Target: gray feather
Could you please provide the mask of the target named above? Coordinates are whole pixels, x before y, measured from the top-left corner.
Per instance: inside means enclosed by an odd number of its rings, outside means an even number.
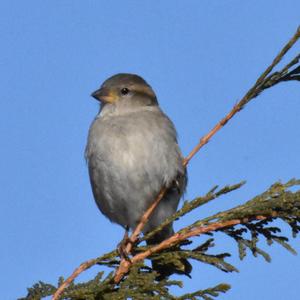
[[[86,152],[86,156],[94,197],[99,208],[111,221],[119,224],[124,227],[129,226],[132,230],[136,226],[142,215],[154,200],[163,185],[170,187],[177,178],[180,186],[172,188],[162,200],[146,226],[144,232],[151,230],[157,226],[176,211],[179,200],[186,186],[186,172],[182,164],[182,157],[178,146],[175,128],[167,116],[162,112],[158,106],[125,106],[121,104],[113,106],[104,106],[90,127]],[[167,237],[173,232],[172,226],[165,229],[163,236]]]

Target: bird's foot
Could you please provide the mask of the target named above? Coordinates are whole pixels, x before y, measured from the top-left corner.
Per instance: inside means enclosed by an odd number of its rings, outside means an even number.
[[[122,239],[119,243],[117,247],[118,252],[121,259],[125,259],[127,261],[131,262],[131,260],[129,256],[129,252],[128,254],[126,248],[129,242],[130,244],[131,242],[131,241],[128,235],[129,228],[130,227],[126,226],[124,235]]]

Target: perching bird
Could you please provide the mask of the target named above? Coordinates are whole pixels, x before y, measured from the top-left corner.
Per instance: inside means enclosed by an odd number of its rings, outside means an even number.
[[[160,109],[155,93],[147,82],[138,75],[130,74],[117,74],[106,80],[99,89],[91,95],[101,102],[100,110],[90,127],[85,154],[87,160],[91,184],[95,200],[101,212],[113,222],[120,224],[124,228],[134,229],[139,222],[142,215],[155,199],[163,186],[168,187],[168,191],[150,218],[143,231],[145,234],[158,226],[167,218],[176,212],[179,201],[185,189],[187,180],[186,170],[183,166],[183,159],[177,141],[177,134],[172,122]],[[170,266],[153,266],[164,277],[175,272],[189,274],[191,270],[191,266],[186,260],[182,259],[182,270],[177,270]],[[173,230],[172,223],[147,242],[152,245],[158,243],[172,235]]]

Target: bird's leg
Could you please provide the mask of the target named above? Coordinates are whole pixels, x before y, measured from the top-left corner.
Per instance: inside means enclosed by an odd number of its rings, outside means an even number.
[[[117,247],[117,249],[121,259],[123,259],[123,258],[128,261],[131,261],[126,250],[126,248],[127,244],[131,242],[128,236],[129,228],[128,224],[125,228],[125,230],[123,238],[119,243]]]
[[[173,184],[173,186],[177,191],[179,194],[181,191],[181,189],[180,184],[178,180],[179,179],[175,179],[172,184]]]

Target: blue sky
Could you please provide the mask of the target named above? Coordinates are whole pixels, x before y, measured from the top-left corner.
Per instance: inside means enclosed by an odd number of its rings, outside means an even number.
[[[0,3],[1,24],[0,73],[1,89],[0,132],[3,141],[0,148],[1,224],[1,238],[0,263],[2,271],[1,288],[2,299],[15,299],[26,294],[26,289],[39,280],[54,283],[60,275],[67,276],[83,261],[97,256],[114,248],[123,235],[123,230],[118,226],[110,223],[97,209],[92,196],[83,154],[89,126],[98,109],[98,104],[89,96],[107,77],[119,72],[132,72],[142,75],[152,86],[156,92],[162,108],[173,120],[178,130],[182,151],[186,155],[203,135],[219,120],[246,91],[300,25],[300,1],[199,1],[195,0],[185,1],[70,1],[4,1]],[[232,120],[192,161],[188,168],[189,182],[186,200],[204,194],[215,184],[223,185],[247,180],[247,185],[240,190],[202,208],[183,221],[187,223],[241,203],[261,192],[277,180],[286,181],[293,177],[300,177],[299,103],[300,95],[299,83],[286,83],[265,92]],[[232,252],[231,262],[239,268],[240,274],[226,274],[207,266],[198,264],[194,266],[193,280],[185,280],[184,292],[213,286],[221,282],[229,282],[233,290],[219,299],[297,299],[300,268],[299,257],[291,255],[277,245],[268,249],[273,259],[271,264],[265,263],[262,258],[247,257],[242,264],[237,258],[237,250],[231,242],[221,237],[217,242],[219,249]],[[293,240],[292,245],[300,252],[299,240]],[[98,267],[79,278],[86,280]],[[290,58],[299,51],[299,42],[296,50],[291,50]]]

